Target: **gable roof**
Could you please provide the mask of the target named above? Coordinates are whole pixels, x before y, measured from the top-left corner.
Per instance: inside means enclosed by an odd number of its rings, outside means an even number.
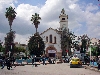
[[[57,32],[59,31],[56,29],[54,29],[50,27],[51,28],[49,28],[40,34],[41,35],[48,31],[49,30],[53,30]]]

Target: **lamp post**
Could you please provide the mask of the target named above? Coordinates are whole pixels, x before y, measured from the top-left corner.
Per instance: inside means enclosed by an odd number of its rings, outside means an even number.
[[[91,48],[93,44],[90,44],[90,51],[89,49],[90,55],[90,64],[91,62],[91,57],[92,53],[91,52]]]
[[[8,54],[10,58],[10,56],[11,52],[9,50]]]

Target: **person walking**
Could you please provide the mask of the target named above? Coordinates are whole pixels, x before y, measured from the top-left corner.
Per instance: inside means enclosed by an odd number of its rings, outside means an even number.
[[[98,70],[100,70],[100,56],[98,56],[99,60],[98,58]]]
[[[45,63],[45,56],[43,56],[43,65],[47,65]]]
[[[35,58],[36,57],[32,57],[32,64],[34,67]]]
[[[36,57],[35,55],[32,59],[32,64],[34,68],[34,66],[37,67],[36,62]]]
[[[2,59],[2,65],[1,69],[3,69],[5,66],[5,56],[3,56]]]
[[[14,67],[15,69],[16,65],[14,63],[16,59],[14,57],[10,58],[12,59],[12,64]]]
[[[10,58],[7,58],[7,63],[6,61],[7,65],[7,69],[10,70],[11,64]]]
[[[5,59],[2,59],[2,65],[1,69],[3,69],[5,66]]]
[[[50,56],[48,60],[49,64],[53,63],[52,62]]]

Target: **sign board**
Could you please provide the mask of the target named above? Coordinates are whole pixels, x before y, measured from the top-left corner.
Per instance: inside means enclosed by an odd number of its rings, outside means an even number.
[[[48,50],[48,53],[56,53],[56,51],[54,50]]]

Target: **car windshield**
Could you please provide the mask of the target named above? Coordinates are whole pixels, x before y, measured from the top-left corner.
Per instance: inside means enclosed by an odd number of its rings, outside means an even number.
[[[79,59],[72,59],[72,61],[79,61]]]

